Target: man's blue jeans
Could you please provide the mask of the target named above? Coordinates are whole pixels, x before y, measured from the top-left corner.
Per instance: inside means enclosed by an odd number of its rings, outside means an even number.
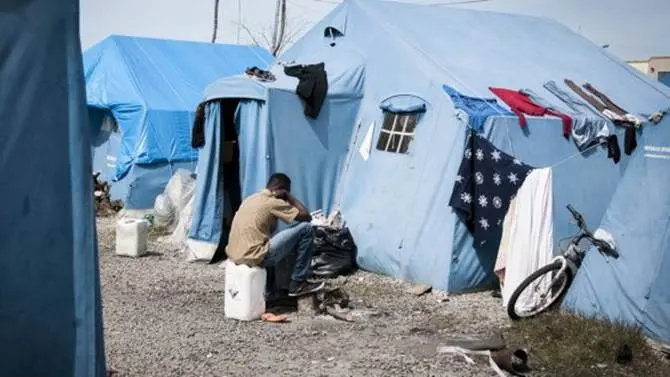
[[[304,281],[311,276],[311,261],[313,254],[313,248],[314,232],[311,224],[307,222],[301,222],[274,235],[269,242],[269,249],[263,261],[264,268],[271,268],[277,266],[285,259],[293,254],[296,254],[296,262],[291,277],[292,282],[300,282]]]

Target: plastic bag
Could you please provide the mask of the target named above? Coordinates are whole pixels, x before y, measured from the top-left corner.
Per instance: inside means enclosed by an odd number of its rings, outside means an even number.
[[[154,208],[154,225],[159,228],[166,228],[170,226],[173,221],[174,217],[174,208],[169,197],[163,194],[159,194],[155,199]]]
[[[182,211],[178,215],[178,219],[175,230],[170,237],[170,240],[172,243],[180,245],[185,244],[190,228],[192,219],[195,197],[191,195],[191,198],[187,204]]]
[[[311,263],[313,274],[318,277],[331,278],[348,274],[354,271],[356,267],[356,256],[357,248],[350,232],[348,228],[337,229],[325,227],[315,227],[314,254]]]
[[[187,205],[194,193],[195,187],[195,180],[192,173],[185,169],[178,169],[170,179],[165,189],[164,193],[170,200],[173,205],[175,214],[178,216]]]

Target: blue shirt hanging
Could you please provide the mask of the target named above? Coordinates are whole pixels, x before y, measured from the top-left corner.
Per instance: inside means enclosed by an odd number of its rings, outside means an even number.
[[[464,95],[447,85],[443,85],[443,89],[449,96],[457,109],[461,110],[467,114],[468,118],[468,123],[471,128],[479,132],[483,130],[485,123],[489,116],[515,116],[512,112],[502,107],[495,98],[486,98],[472,97]]]
[[[474,237],[474,249],[498,250],[502,234],[502,224],[510,203],[527,176],[534,168],[503,152],[487,140],[471,132],[466,147],[449,204],[465,224]]]

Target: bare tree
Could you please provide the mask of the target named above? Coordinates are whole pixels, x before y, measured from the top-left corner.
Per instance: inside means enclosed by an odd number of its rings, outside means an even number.
[[[211,43],[215,43],[216,41],[217,36],[218,32],[219,20],[218,15],[219,17],[219,7],[220,1],[218,0],[214,0],[213,21],[213,29],[212,34]]]
[[[266,48],[272,55],[276,57],[282,52],[305,30],[307,23],[303,22],[290,26],[286,24],[282,33],[277,33],[278,37],[275,39],[274,27],[265,27],[255,31],[248,26],[240,23],[239,25],[249,37],[254,45]]]
[[[248,26],[238,22],[237,26],[244,30],[251,40],[253,44],[267,49],[273,56],[277,56],[294,41],[297,36],[305,30],[307,23],[301,19],[295,21],[290,27],[287,19],[286,0],[277,0],[276,5],[274,23],[268,27],[264,27],[254,31]]]

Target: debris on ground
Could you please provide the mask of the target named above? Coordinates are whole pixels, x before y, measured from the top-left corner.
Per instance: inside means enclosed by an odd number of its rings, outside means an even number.
[[[341,288],[327,288],[312,295],[298,299],[298,307],[300,312],[317,315],[322,314],[329,315],[334,318],[348,322],[354,322],[353,318],[350,314],[350,299],[348,294]]]
[[[452,346],[472,350],[491,350],[495,351],[505,349],[507,345],[502,335],[500,333],[485,337],[462,337],[448,338],[443,342],[447,346]]]
[[[628,364],[632,362],[633,360],[633,353],[631,347],[626,344],[624,344],[617,350],[615,359],[617,363],[622,364]]]
[[[479,349],[472,349],[455,346],[441,346],[437,348],[437,353],[459,355],[463,357],[467,363],[474,365],[475,361],[469,356],[487,356],[490,368],[500,377],[507,377],[506,371],[516,376],[519,376],[529,371],[528,362],[528,354],[526,350],[518,348],[505,348],[496,350],[492,350],[487,348]]]
[[[416,296],[421,296],[425,294],[430,292],[432,290],[432,286],[430,285],[426,285],[420,284],[422,285],[417,285],[413,286],[407,290],[408,293],[413,295]]]
[[[123,202],[119,200],[111,201],[110,191],[110,187],[109,183],[105,181],[101,181],[100,172],[93,173],[93,178],[94,198],[96,213],[97,217],[104,217],[115,216],[123,207]]]
[[[583,317],[563,312],[547,312],[531,320],[513,322],[511,327],[505,330],[505,337],[509,342],[525,344],[533,350],[532,368],[534,377],[542,376],[564,377],[584,375],[599,377],[618,375],[656,377],[670,377],[670,364],[661,358],[647,342],[647,338],[639,329],[596,319]],[[625,344],[631,350],[630,362],[616,363],[618,349]],[[585,368],[591,368],[586,373]]]
[[[670,344],[666,344],[647,338],[646,340],[648,345],[656,352],[663,356],[666,359],[670,359]]]

